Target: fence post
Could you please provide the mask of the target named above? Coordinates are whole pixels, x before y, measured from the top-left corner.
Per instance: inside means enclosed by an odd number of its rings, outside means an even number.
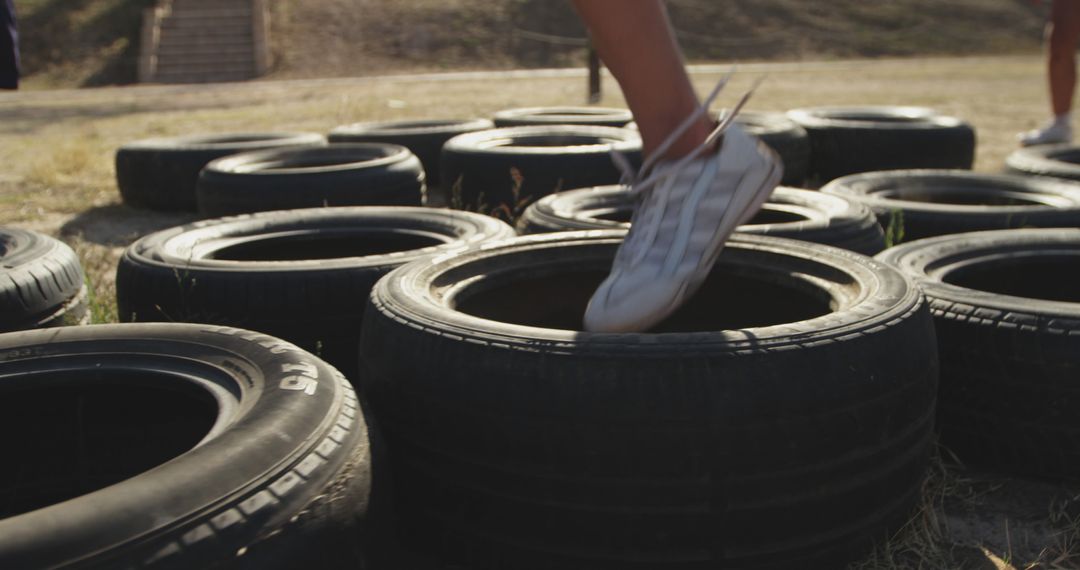
[[[587,48],[588,66],[589,71],[588,76],[588,103],[593,104],[600,102],[602,96],[600,66],[600,59],[594,47],[590,41]]]
[[[157,64],[157,52],[160,39],[160,30],[161,22],[169,10],[171,3],[157,2],[155,6],[143,9],[140,42],[140,50],[137,73],[139,82],[145,83],[155,80]]]
[[[252,0],[253,26],[254,73],[257,77],[263,75],[268,71],[271,64],[270,35],[270,15],[268,3],[264,0]]]

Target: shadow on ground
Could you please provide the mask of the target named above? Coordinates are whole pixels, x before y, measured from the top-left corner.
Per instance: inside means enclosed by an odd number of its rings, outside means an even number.
[[[32,102],[28,104],[15,104],[0,108],[0,121],[6,134],[31,134],[44,127],[66,120],[76,120],[82,123],[92,123],[99,120],[138,114],[177,113],[203,110],[234,109],[249,107],[253,104],[250,100],[229,101],[225,99],[184,101],[164,96],[159,100],[148,102],[123,102],[111,101],[89,104],[81,103],[66,105],[62,104],[38,105]]]
[[[112,204],[89,209],[80,213],[64,223],[59,232],[63,238],[78,238],[90,243],[111,247],[125,247],[140,237],[156,231],[184,224],[200,219],[198,215],[192,212],[163,212],[136,209],[122,204]]]

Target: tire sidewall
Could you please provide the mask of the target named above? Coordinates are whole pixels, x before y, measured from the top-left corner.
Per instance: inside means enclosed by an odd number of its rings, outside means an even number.
[[[347,383],[331,367],[286,342],[258,333],[208,325],[141,324],[67,328],[0,337],[0,366],[9,368],[66,358],[107,366],[137,358],[153,361],[157,369],[191,371],[192,363],[203,378],[219,383],[236,398],[231,416],[219,417],[215,434],[180,456],[125,481],[64,502],[0,521],[0,557],[13,567],[49,567],[90,560],[108,566],[140,561],[150,567],[158,557],[167,558],[190,531],[209,539],[218,534],[239,541],[231,548],[227,539],[200,544],[222,556],[285,524],[327,484],[368,436],[357,403]],[[366,499],[354,509],[366,509]],[[319,448],[328,437],[333,441]]]

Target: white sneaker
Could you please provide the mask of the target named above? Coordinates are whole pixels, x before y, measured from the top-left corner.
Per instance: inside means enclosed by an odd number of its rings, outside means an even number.
[[[628,173],[625,159],[618,157],[616,161],[628,176],[631,191],[642,197],[632,217],[630,229],[616,254],[610,274],[591,298],[584,317],[585,330],[596,332],[632,332],[645,330],[667,317],[697,291],[709,273],[726,240],[738,225],[751,218],[768,198],[782,177],[782,165],[774,153],[733,123],[734,117],[753,91],[750,91],[720,124],[703,145],[689,156],[673,161],[646,161],[638,176]],[[726,83],[726,78],[717,87],[696,114],[688,119],[653,154],[658,156],[701,115]],[[722,139],[718,149],[712,150],[721,133]]]
[[[1050,121],[1041,128],[1022,133],[1017,137],[1021,146],[1028,146],[1048,144],[1071,143],[1073,138],[1072,127],[1068,122]]]

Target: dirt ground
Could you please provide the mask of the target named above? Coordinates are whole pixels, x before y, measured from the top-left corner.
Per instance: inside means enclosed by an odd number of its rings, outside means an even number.
[[[199,86],[156,86],[0,94],[0,224],[40,230],[65,239],[80,253],[93,293],[94,322],[115,321],[113,271],[124,246],[148,232],[193,220],[195,216],[136,211],[120,203],[112,167],[115,150],[125,142],[141,138],[199,133],[280,130],[325,132],[344,123],[372,120],[460,118],[489,115],[497,110],[520,106],[584,104],[586,80],[582,70],[559,70],[268,82]],[[1006,156],[1015,148],[1015,133],[1038,125],[1048,113],[1040,59],[1033,56],[876,60],[842,62],[744,65],[722,100],[729,103],[761,75],[768,78],[748,108],[759,110],[784,110],[802,106],[893,104],[928,106],[972,122],[978,134],[976,171],[1000,172]],[[1030,481],[965,469],[950,462],[936,461],[927,481],[924,505],[902,532],[855,568],[1080,569],[1080,484]],[[726,66],[695,67],[694,79],[700,91],[709,89]],[[613,80],[605,78],[603,106],[625,106]]]

